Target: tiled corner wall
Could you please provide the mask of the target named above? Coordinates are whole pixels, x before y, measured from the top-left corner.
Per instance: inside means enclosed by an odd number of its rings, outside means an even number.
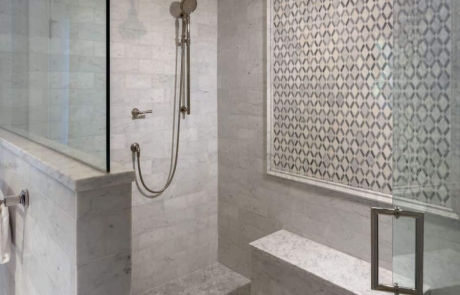
[[[106,125],[106,44],[105,40],[106,30],[106,0],[57,1],[51,0],[18,1],[0,0],[0,61],[1,65],[0,116],[0,125],[14,128],[50,139],[99,157],[105,157]]]
[[[192,114],[182,121],[179,159],[176,175],[169,189],[161,196],[151,199],[144,195],[134,183],[133,188],[132,226],[133,246],[132,294],[136,295],[202,268],[217,261],[217,75],[217,0],[199,0],[197,9],[192,15],[192,52],[191,86],[192,90]],[[171,0],[111,0],[112,75],[111,124],[112,161],[132,166],[133,160],[130,145],[136,141],[140,144],[142,151],[141,163],[146,183],[155,189],[164,185],[169,169],[171,149],[174,98],[174,81],[176,52],[175,43],[175,21],[169,13]],[[136,107],[142,110],[152,109],[154,113],[137,120],[132,119],[131,110]]]
[[[249,243],[280,229],[286,229],[292,232],[365,260],[370,260],[369,234],[370,218],[370,207],[380,205],[375,202],[362,201],[352,197],[302,184],[289,180],[267,175],[267,138],[266,61],[267,27],[266,0],[219,0],[218,35],[218,65],[219,83],[218,94],[219,130],[219,261],[229,267],[250,278],[251,260]],[[382,228],[382,265],[389,267],[391,263],[391,227],[387,222]]]
[[[385,206],[385,205],[330,191],[285,179],[267,175],[266,132],[267,128],[266,75],[265,67],[267,58],[267,10],[266,1],[219,0],[218,32],[218,67],[219,83],[218,94],[219,130],[219,261],[249,278],[251,268],[250,264],[251,258],[248,243],[280,229],[286,229],[292,232],[364,260],[370,261],[370,206]],[[426,250],[435,252],[440,249],[450,249],[459,252],[458,222],[437,217],[427,216],[426,227]],[[411,225],[397,224],[398,237],[393,245],[391,221],[383,219],[381,232],[381,265],[391,269],[392,261],[392,249],[396,249],[395,254],[400,255],[411,253],[412,238]]]

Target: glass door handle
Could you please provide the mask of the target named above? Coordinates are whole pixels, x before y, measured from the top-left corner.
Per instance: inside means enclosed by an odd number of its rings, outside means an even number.
[[[424,248],[424,213],[409,211],[404,211],[398,208],[393,209],[371,208],[371,289],[374,290],[387,292],[391,292],[395,294],[404,294],[423,295],[423,270]],[[383,215],[392,216],[396,218],[405,217],[414,218],[416,223],[416,231],[415,235],[416,240],[415,247],[415,288],[407,288],[396,285],[392,286],[388,285],[379,284],[379,215]]]

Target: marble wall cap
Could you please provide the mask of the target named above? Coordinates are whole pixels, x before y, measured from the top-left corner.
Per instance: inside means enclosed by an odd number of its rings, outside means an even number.
[[[107,173],[96,169],[32,141],[9,132],[0,128],[0,145],[15,154],[23,160],[30,164],[74,191],[84,191],[119,185],[133,182],[135,178],[134,170],[123,165],[115,163],[111,163],[111,172]]]

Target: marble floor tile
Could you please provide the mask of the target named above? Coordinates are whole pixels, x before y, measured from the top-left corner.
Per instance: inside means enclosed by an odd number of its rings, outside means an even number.
[[[250,280],[234,272],[221,264],[217,263],[200,270],[151,290],[142,294],[143,295],[250,295]]]

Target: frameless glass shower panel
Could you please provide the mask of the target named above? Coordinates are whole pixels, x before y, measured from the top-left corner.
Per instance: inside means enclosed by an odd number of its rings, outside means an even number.
[[[395,0],[394,5],[394,37],[395,41],[394,58],[394,171],[393,180],[394,206],[402,209],[424,213],[423,249],[415,242],[417,229],[414,219],[401,217],[393,219],[393,260],[394,282],[400,287],[415,288],[418,280],[416,274],[423,270],[423,281],[425,291],[429,289],[432,295],[443,294],[460,294],[460,199],[459,188],[460,164],[459,67],[460,57],[459,12],[460,2],[451,0]],[[416,271],[417,250],[423,255],[423,267]]]
[[[52,0],[0,0],[0,127],[23,136],[103,170],[109,170],[107,131],[108,133],[107,42],[107,0],[58,1]]]

